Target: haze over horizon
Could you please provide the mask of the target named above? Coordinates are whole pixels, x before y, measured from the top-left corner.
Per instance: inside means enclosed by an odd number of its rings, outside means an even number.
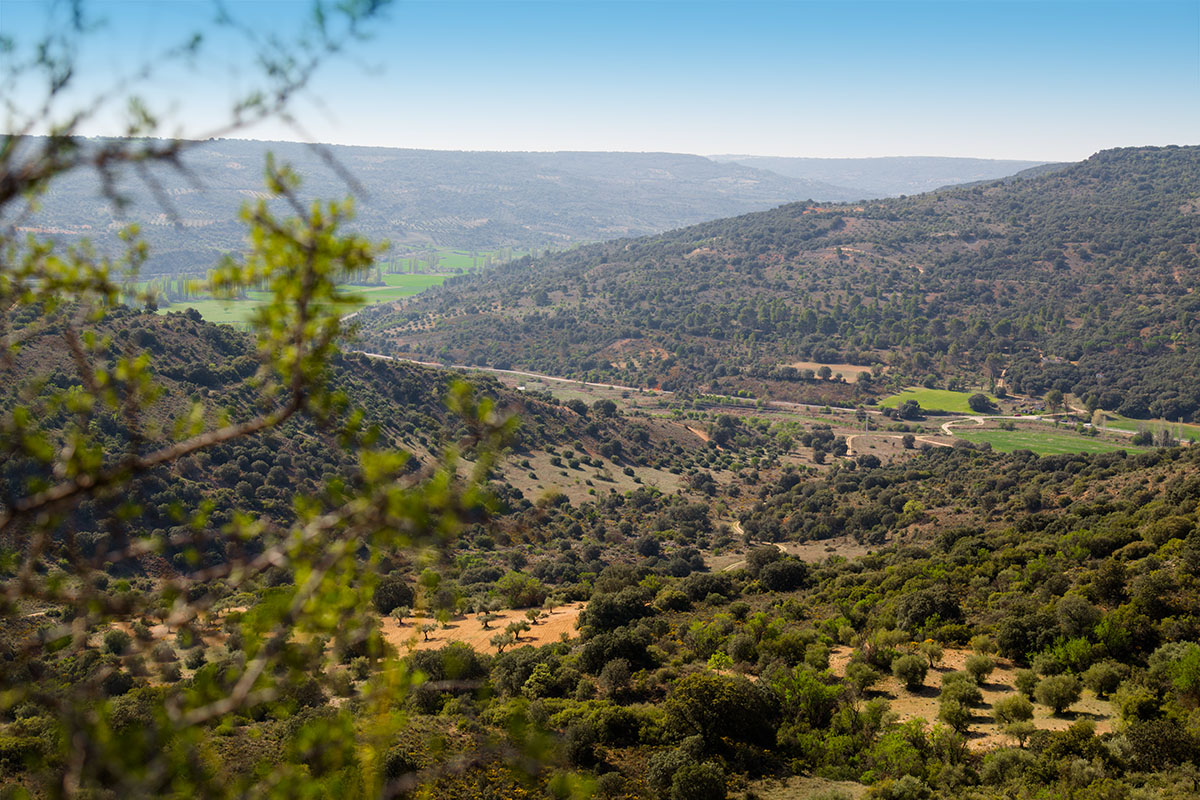
[[[299,103],[304,129],[276,122],[241,131],[238,138],[320,141],[335,144],[471,151],[618,151],[835,158],[911,155],[1052,161],[1079,160],[1109,147],[1200,142],[1200,4],[1186,0],[1139,2],[886,2],[636,3],[454,2],[398,3],[350,58],[334,58],[320,69]],[[136,70],[143,59],[203,29],[206,41],[195,66],[164,69],[145,94],[172,134],[203,138],[206,120],[223,118],[232,100],[246,91],[247,54],[239,33],[212,25],[213,7],[206,3],[157,4],[112,0],[96,4],[105,21],[104,34],[87,39],[74,97],[83,97]],[[246,26],[286,36],[308,6],[307,2],[235,2],[230,9]],[[0,9],[0,32],[25,47],[48,30],[46,3],[7,0]],[[43,86],[10,86],[13,107],[25,107]],[[91,136],[118,133],[116,120],[99,118],[81,131]],[[217,64],[228,81],[200,80]],[[1,123],[11,131],[20,121],[7,117]]]

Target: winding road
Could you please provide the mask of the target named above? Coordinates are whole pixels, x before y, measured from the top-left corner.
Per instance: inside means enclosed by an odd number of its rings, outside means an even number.
[[[409,363],[423,366],[510,375],[568,384],[577,384],[646,394],[668,396],[675,392],[668,390],[642,388],[603,382],[592,382],[525,371],[464,364],[445,364],[356,350],[350,351],[372,358]],[[940,426],[943,435],[954,436],[951,427],[968,421],[982,427],[989,420],[1029,420],[1050,421],[1058,414],[1041,415],[967,415],[946,420]],[[856,408],[798,403],[789,401],[769,400],[763,404],[769,407],[786,411],[819,411],[828,407],[833,412],[854,413]],[[739,408],[745,408],[745,398],[723,395],[706,394],[702,396]],[[1136,432],[1100,425],[1101,431],[1132,437]],[[917,437],[917,441],[941,447],[950,447],[947,443],[923,437]],[[854,434],[847,437],[848,455],[854,455],[853,442],[861,434]],[[882,413],[879,409],[863,409],[867,414],[878,415]],[[897,438],[888,434],[874,433],[869,435]],[[1086,413],[1085,409],[1076,409],[1072,407],[1072,411]],[[1091,427],[1091,423],[1083,423],[1087,427]]]

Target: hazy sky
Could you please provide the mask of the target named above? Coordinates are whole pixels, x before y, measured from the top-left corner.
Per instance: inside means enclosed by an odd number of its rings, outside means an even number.
[[[618,150],[806,156],[937,155],[1076,160],[1100,149],[1127,145],[1200,143],[1200,0],[935,2],[462,2],[395,3],[365,42],[326,63],[294,108],[310,138],[333,143],[444,149],[503,150]],[[168,131],[198,136],[227,115],[229,103],[254,85],[245,39],[213,25],[210,2],[123,2],[92,3],[105,24],[85,41],[72,100],[106,87],[153,54],[202,29],[207,39],[194,66],[166,70],[143,91],[164,114]],[[308,15],[311,2],[227,2],[234,15],[265,35],[289,36]],[[0,32],[25,46],[46,32],[48,2],[0,0]],[[37,83],[4,87],[4,99],[26,112],[40,94]],[[267,124],[241,135],[253,138],[298,138],[295,130]],[[102,114],[88,132],[117,132]]]

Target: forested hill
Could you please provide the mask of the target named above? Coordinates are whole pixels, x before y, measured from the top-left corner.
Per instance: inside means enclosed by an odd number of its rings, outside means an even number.
[[[384,306],[363,316],[370,346],[636,384],[732,390],[755,379],[797,380],[796,362],[887,364],[892,381],[1005,374],[1010,390],[1039,394],[1053,386],[1129,416],[1194,417],[1200,408],[1200,308],[1197,233],[1200,228],[1200,147],[1112,149],[1050,174],[854,205],[796,204],[641,239],[608,242],[538,260],[526,259],[486,275],[463,278],[393,309]]]
[[[212,504],[208,522],[216,529],[230,521],[237,509],[247,510],[275,524],[290,524],[297,514],[292,500],[297,491],[324,502],[331,481],[356,474],[357,460],[336,429],[324,427],[308,416],[296,415],[274,430],[212,446],[166,467],[154,468],[129,481],[122,496],[101,495],[78,506],[68,521],[86,555],[101,552],[111,533],[98,520],[121,501],[139,504],[136,518],[129,521],[131,535],[167,535],[183,528],[178,508]],[[120,308],[96,327],[97,365],[117,373],[120,359],[132,352],[145,356],[162,391],[136,421],[136,431],[119,411],[99,406],[88,427],[107,463],[114,463],[137,442],[144,451],[164,446],[189,425],[197,402],[211,428],[223,419],[240,423],[260,413],[264,399],[254,388],[259,363],[251,336],[230,327],[203,322],[195,312],[160,315]],[[456,373],[346,352],[331,359],[329,381],[362,416],[363,429],[375,429],[374,446],[397,447],[412,455],[407,467],[414,472],[437,461],[446,447],[463,441],[468,430],[445,402]],[[601,459],[587,457],[584,448],[624,464],[653,462],[666,470],[705,444],[693,435],[675,436],[682,426],[629,420],[601,404],[596,411],[534,392],[517,392],[479,374],[469,377],[478,395],[492,398],[503,413],[515,415],[521,422],[509,442],[512,458],[501,469],[517,469],[513,463],[563,446],[579,448],[582,460],[601,468]],[[55,451],[69,442],[74,413],[53,399],[60,389],[80,386],[76,363],[63,343],[63,329],[56,323],[38,326],[18,321],[24,347],[11,359],[0,362],[0,414],[20,408],[19,417],[38,420],[38,432],[14,443],[9,430],[0,442],[0,507],[7,508],[30,491],[45,472],[43,451],[27,443],[36,441]],[[119,568],[165,571],[188,564],[184,553],[166,549],[163,558]],[[495,486],[503,502],[519,502],[522,493],[501,481]],[[219,563],[224,557],[220,545],[200,554],[207,563]]]
[[[132,202],[118,214],[102,196],[95,176],[81,171],[63,177],[45,198],[43,210],[26,225],[71,239],[115,236],[115,222],[139,222],[152,247],[149,271],[207,270],[223,252],[240,247],[244,233],[236,213],[241,204],[263,193],[262,165],[268,151],[302,175],[304,194],[321,198],[342,197],[353,190],[358,199],[358,229],[375,239],[387,239],[399,245],[481,249],[508,247],[530,250],[651,233],[807,198],[849,199],[860,195],[856,190],[793,178],[736,164],[720,164],[699,156],[664,153],[576,152],[460,152],[371,147],[329,146],[319,150],[298,143],[214,140],[189,148],[180,160],[184,171],[163,167],[149,169],[160,190],[132,177],[119,181],[118,187]]]

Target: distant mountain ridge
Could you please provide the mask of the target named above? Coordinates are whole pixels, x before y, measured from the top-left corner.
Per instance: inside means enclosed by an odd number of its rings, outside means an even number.
[[[1039,161],[913,156],[866,158],[824,158],[724,155],[713,155],[712,160],[767,170],[796,179],[817,181],[844,187],[854,196],[843,199],[870,199],[922,193],[954,185],[999,179],[1048,163]]]
[[[182,158],[183,172],[158,165],[149,170],[162,189],[159,197],[142,182],[127,177],[119,185],[132,202],[118,215],[100,192],[96,176],[80,170],[64,177],[44,199],[42,210],[23,226],[73,242],[86,235],[113,245],[121,222],[138,222],[152,247],[147,273],[175,273],[208,269],[224,252],[241,248],[244,231],[235,216],[241,204],[262,194],[262,166],[269,151],[304,178],[303,192],[310,197],[337,198],[352,191],[343,175],[350,175],[360,188],[355,227],[368,236],[408,247],[434,246],[482,250],[507,247],[530,250],[650,234],[808,199],[821,202],[850,201],[863,196],[862,190],[815,178],[787,176],[753,166],[715,161],[701,156],[669,153],[585,152],[481,152],[416,150],[376,147],[323,146],[320,150],[300,143],[213,139],[190,147]]]
[[[806,198],[848,199],[852,193],[819,182],[800,180],[734,164],[719,164],[700,156],[667,153],[539,152],[463,152],[339,146],[313,147],[299,143],[215,140],[189,147],[182,158],[183,172],[157,165],[150,170],[170,208],[142,182],[128,177],[119,186],[132,202],[118,215],[100,192],[95,175],[78,170],[57,183],[27,227],[70,240],[81,236],[112,237],[120,222],[139,222],[153,249],[149,272],[175,272],[208,268],[221,253],[241,247],[243,229],[236,219],[238,207],[263,192],[262,169],[268,151],[303,177],[302,193],[313,198],[338,198],[354,191],[358,195],[356,228],[368,236],[408,246],[435,246],[474,249],[563,247],[591,241],[649,234]]]

